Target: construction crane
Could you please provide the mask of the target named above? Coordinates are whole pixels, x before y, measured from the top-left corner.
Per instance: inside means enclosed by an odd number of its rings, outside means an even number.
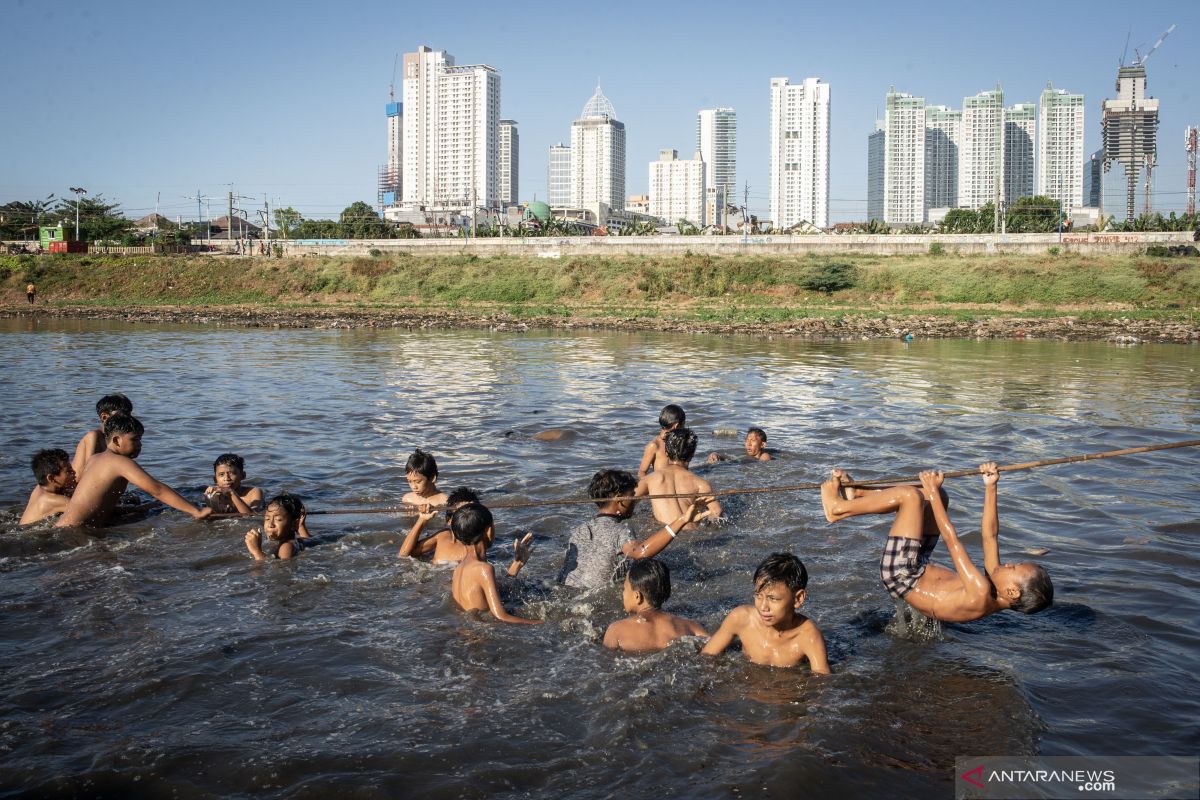
[[[389,86],[389,102],[395,102],[394,95],[395,80],[398,64],[398,60],[399,54],[396,52],[394,60],[392,80]]]
[[[1159,38],[1145,55],[1141,55],[1140,51],[1135,46],[1135,59],[1131,66],[1135,66],[1144,65],[1149,58],[1158,48],[1176,27],[1176,24],[1172,24]]]

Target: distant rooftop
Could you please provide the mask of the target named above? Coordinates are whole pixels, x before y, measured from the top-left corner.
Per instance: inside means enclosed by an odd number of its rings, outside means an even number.
[[[584,107],[580,117],[582,119],[603,117],[607,117],[614,120],[617,119],[613,105],[602,92],[598,84],[595,92]]]

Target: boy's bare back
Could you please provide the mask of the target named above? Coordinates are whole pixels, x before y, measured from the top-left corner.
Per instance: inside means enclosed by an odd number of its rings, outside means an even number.
[[[807,660],[815,673],[829,673],[823,636],[815,624],[804,615],[796,613],[789,628],[781,630],[762,622],[755,607],[751,605],[742,605],[731,611],[705,650],[706,654],[712,646],[717,653],[725,649],[734,636],[741,641],[743,650],[749,660],[754,663],[778,667],[794,667]]]
[[[72,460],[72,466],[77,476],[81,477],[84,469],[91,458],[105,451],[106,447],[105,437],[102,429],[98,428],[90,431],[82,437],[78,444]]]
[[[540,624],[541,620],[521,618],[508,613],[505,609],[499,596],[494,570],[491,564],[477,556],[475,551],[471,550],[455,569],[452,578],[452,597],[462,610],[469,612],[489,611],[498,621],[522,624]]]
[[[135,472],[146,474],[133,460],[127,457],[106,451],[90,456],[87,461],[87,471],[80,477],[76,488],[56,526],[60,527],[84,525],[103,525],[110,519],[129,483],[129,475]]]
[[[42,486],[35,486],[31,494],[26,507],[19,521],[19,525],[28,525],[42,520],[47,517],[64,512],[69,501],[69,496],[46,491]]]
[[[707,631],[697,623],[657,609],[650,609],[611,624],[605,632],[604,641],[605,647],[632,653],[657,651],[666,647],[676,639],[686,636],[708,636]]]
[[[638,473],[639,479],[646,477],[652,470],[656,472],[666,466],[668,460],[665,450],[663,438],[665,430],[652,439],[645,447]]]
[[[669,494],[705,494],[712,491],[710,484],[692,473],[683,466],[671,463],[667,463],[642,479],[634,496]],[[691,498],[659,498],[651,500],[652,512],[659,522],[670,523],[687,512],[691,504]],[[718,517],[722,514],[719,501],[713,500],[699,518],[706,517]],[[697,527],[695,522],[686,525],[684,530],[692,530]]]

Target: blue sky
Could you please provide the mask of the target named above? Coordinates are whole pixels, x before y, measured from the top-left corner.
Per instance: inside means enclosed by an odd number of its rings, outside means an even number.
[[[889,86],[958,108],[963,97],[1002,83],[1008,104],[1036,101],[1046,82],[1086,95],[1088,152],[1100,143],[1100,100],[1112,94],[1116,68],[1132,24],[1130,47],[1151,45],[1172,22],[1179,26],[1148,63],[1150,93],[1162,100],[1155,192],[1159,210],[1182,210],[1185,196],[1184,127],[1200,123],[1200,2],[1011,2],[997,6],[978,3],[630,3],[384,3],[159,3],[4,0],[5,43],[0,50],[0,203],[66,194],[76,185],[118,201],[131,217],[159,209],[169,217],[195,218],[197,190],[213,198],[213,217],[221,213],[226,191],[296,207],[309,217],[333,217],[355,199],[374,203],[376,167],[386,159],[386,106],[394,56],[423,44],[452,53],[459,64],[487,63],[502,72],[502,114],[520,122],[520,197],[545,197],[547,146],[569,138],[570,127],[599,81],[627,129],[627,193],[646,193],[649,164],[664,147],[692,153],[698,109],[725,105],[739,112],[738,184],[749,182],[751,210],[766,213],[769,79],[819,77],[831,85],[831,215],[834,221],[866,218],[866,139]]]

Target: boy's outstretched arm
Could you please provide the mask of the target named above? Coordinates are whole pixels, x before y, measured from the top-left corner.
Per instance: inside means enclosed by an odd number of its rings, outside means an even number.
[[[707,497],[707,506],[699,518],[718,519],[723,515],[723,509],[719,501],[714,497]],[[712,491],[712,486],[706,481],[698,480],[697,491],[705,493]]]
[[[989,462],[979,465],[985,489],[981,528],[985,571],[990,575],[1000,566],[998,547],[999,520],[998,515],[998,468],[996,462]]]
[[[488,563],[484,562],[481,566],[482,587],[489,610],[495,618],[501,622],[532,625],[541,624],[543,620],[528,619],[512,615],[506,611],[500,599],[495,577],[494,568]]]
[[[516,577],[527,561],[532,549],[532,532],[527,532],[524,537],[516,537],[513,544],[514,558],[508,569],[507,574],[510,577]]]
[[[681,530],[697,518],[705,502],[716,502],[710,497],[700,497],[693,499],[687,510],[671,524],[662,526],[657,532],[643,540],[627,542],[622,548],[622,553],[629,558],[636,560],[653,557],[663,550],[671,543]]]
[[[155,479],[142,469],[137,463],[130,459],[125,459],[121,468],[121,474],[126,480],[149,494],[156,499],[173,508],[188,514],[194,519],[199,520],[206,518],[212,513],[211,507],[199,508],[185,499],[169,486]]]
[[[414,555],[424,555],[435,546],[435,537],[428,537],[421,541],[419,537],[425,526],[437,513],[430,505],[421,505],[415,522],[403,541],[398,553],[398,557],[410,557]]]
[[[805,644],[805,655],[809,663],[812,673],[826,675],[831,673],[828,661],[825,643],[821,632],[813,624],[812,631],[807,634]]]
[[[712,636],[701,651],[703,655],[715,656],[721,653],[731,645],[741,626],[741,620],[743,610],[740,606],[729,613],[717,631]]]
[[[971,561],[949,518],[939,492],[943,477],[941,471],[927,470],[920,473],[923,490],[958,575],[966,590],[978,599],[990,597],[992,589],[990,581]]]

